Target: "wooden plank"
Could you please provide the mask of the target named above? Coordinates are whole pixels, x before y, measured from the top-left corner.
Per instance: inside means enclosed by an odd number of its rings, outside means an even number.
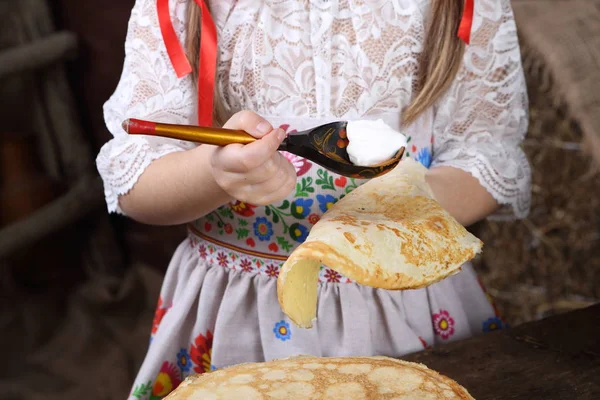
[[[436,349],[410,355],[402,359],[423,363],[433,369],[454,379],[468,389],[472,396],[478,400],[497,400],[501,399],[524,400],[536,399],[553,400],[577,399],[585,400],[600,399],[600,304],[586,308],[526,324],[504,331],[495,332],[448,344]]]

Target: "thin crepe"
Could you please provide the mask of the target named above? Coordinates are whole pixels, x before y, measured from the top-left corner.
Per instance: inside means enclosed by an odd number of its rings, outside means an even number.
[[[429,186],[425,180],[426,167],[408,157],[388,174],[371,180],[353,191],[334,205],[311,230],[305,242],[292,253],[281,269],[278,281],[278,300],[283,311],[298,327],[311,328],[316,315],[318,276],[322,264],[363,285],[392,290],[415,289],[425,287],[459,271],[462,264],[472,259],[482,249],[482,242],[470,233],[436,202]]]
[[[453,380],[430,369],[423,365],[384,357],[356,357],[326,358],[302,356],[262,363],[247,363],[199,375],[190,376],[164,400],[184,400],[201,399],[224,400],[238,399],[333,400],[354,400],[387,399],[474,400],[466,389]]]

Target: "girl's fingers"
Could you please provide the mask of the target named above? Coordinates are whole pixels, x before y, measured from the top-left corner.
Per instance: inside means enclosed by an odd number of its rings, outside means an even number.
[[[238,130],[242,130],[257,138],[261,138],[273,130],[272,125],[267,121],[256,113],[249,111],[240,111],[232,116],[224,125],[224,128]]]
[[[217,150],[214,155],[214,161],[225,171],[240,173],[247,173],[262,166],[272,157],[285,137],[285,132],[281,129],[276,129],[262,138],[256,141],[246,145],[233,144]]]

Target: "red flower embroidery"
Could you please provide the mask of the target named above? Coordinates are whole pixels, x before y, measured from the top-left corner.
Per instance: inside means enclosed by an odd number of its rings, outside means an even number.
[[[434,330],[437,335],[441,336],[443,340],[447,339],[454,334],[454,319],[450,315],[448,311],[444,310],[440,310],[440,312],[432,315]]]
[[[233,202],[235,203],[230,203],[230,207],[232,211],[240,215],[245,217],[249,217],[255,215],[254,208],[255,210],[256,206],[242,202],[238,201]]]
[[[338,272],[331,269],[326,269],[326,272],[324,276],[327,280],[327,282],[340,282],[340,280],[342,277]]]
[[[411,149],[413,153],[416,153],[417,149],[418,148],[414,145],[413,144]]]
[[[213,335],[211,331],[207,331],[206,336],[199,334],[190,348],[190,356],[192,361],[195,365],[193,370],[198,373],[203,373],[211,371],[211,364],[213,340]]]
[[[297,176],[301,176],[305,174],[311,169],[312,163],[303,158],[291,153],[285,152],[280,153],[285,156],[290,162],[295,167]]]
[[[431,345],[427,345],[429,344],[420,336],[418,337],[422,344],[424,349],[431,349],[432,347]]]
[[[251,272],[253,268],[252,269],[252,264],[250,261],[246,259],[242,259],[240,262],[240,267],[243,271],[247,272]]]
[[[276,243],[271,243],[268,248],[273,252],[278,252],[279,248]]]
[[[278,277],[279,273],[279,268],[272,264],[271,264],[267,266],[266,271],[265,271],[268,276],[273,277]]]
[[[207,250],[205,245],[203,244],[202,243],[199,247],[199,254],[202,259],[206,259],[207,255]]]
[[[227,267],[228,261],[227,255],[226,254],[222,252],[218,252],[217,255],[217,260],[218,264],[222,267]]]
[[[204,227],[206,232],[210,232],[212,228],[212,224],[208,222],[206,222]]]
[[[334,182],[335,185],[341,188],[345,187],[345,186],[347,183],[347,178],[343,176],[337,178]]]
[[[255,247],[255,243],[256,244],[254,239],[253,238],[249,238],[246,240],[246,244],[252,247]]]
[[[308,219],[309,223],[314,225],[315,224],[320,220],[320,216],[316,214],[312,214],[308,216]]]
[[[180,372],[174,364],[168,362],[164,362],[161,368],[152,388],[152,398],[161,398],[167,395],[178,387],[181,382]]]
[[[162,297],[159,297],[158,303],[155,311],[151,333],[155,334],[163,318],[167,311],[167,308],[162,307],[163,302]]]
[[[231,234],[233,232],[233,228],[231,224],[228,223],[224,225],[224,230],[227,234]]]

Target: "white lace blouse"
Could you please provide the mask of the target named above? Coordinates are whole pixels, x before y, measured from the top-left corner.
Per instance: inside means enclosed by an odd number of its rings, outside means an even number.
[[[264,116],[346,120],[399,112],[413,99],[418,56],[421,52],[430,0],[209,0],[219,39],[217,86],[228,112],[250,109]],[[515,24],[509,0],[476,0],[470,46],[466,47],[463,64],[453,85],[429,112],[433,149],[432,167],[444,165],[460,168],[474,175],[504,208],[496,216],[525,217],[530,207],[530,166],[520,146],[527,129],[527,99]],[[138,118],[171,123],[191,124],[197,122],[196,91],[190,77],[178,78],[169,60],[159,26],[155,0],[137,0],[132,12],[125,44],[126,55],[121,79],[114,93],[104,106],[106,125],[114,137],[101,150],[97,160],[97,167],[104,181],[108,211],[119,213],[118,196],[127,193],[152,161],[166,154],[187,149],[194,145],[170,139],[127,135],[121,128],[121,121],[127,118]],[[170,0],[171,18],[181,42],[185,40],[185,10],[190,0]]]

